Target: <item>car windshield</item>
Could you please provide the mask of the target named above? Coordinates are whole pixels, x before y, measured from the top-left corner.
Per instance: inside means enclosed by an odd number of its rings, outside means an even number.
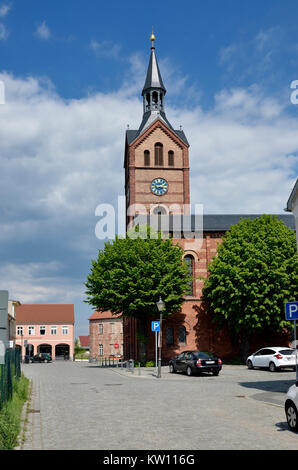
[[[207,352],[195,351],[197,352],[193,352],[193,354],[195,357],[196,358],[205,359],[209,359],[213,357],[213,355],[211,353]]]
[[[292,355],[296,352],[295,351],[294,349],[287,349],[283,350],[280,350],[279,353],[283,355]]]

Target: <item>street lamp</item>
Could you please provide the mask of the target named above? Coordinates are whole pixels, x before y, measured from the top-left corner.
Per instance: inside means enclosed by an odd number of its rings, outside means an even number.
[[[160,323],[158,341],[159,354],[158,363],[158,371],[157,378],[161,378],[161,359],[162,339],[162,316],[163,312],[165,309],[165,304],[161,298],[161,296],[159,300],[156,304],[158,309],[158,310],[160,313]]]

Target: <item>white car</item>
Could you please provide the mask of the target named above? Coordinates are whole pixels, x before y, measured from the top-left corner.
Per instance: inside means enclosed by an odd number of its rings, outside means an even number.
[[[248,357],[246,363],[248,369],[259,368],[268,368],[272,372],[279,370],[283,368],[292,368],[292,370],[296,370],[296,356],[298,351],[292,348],[284,347],[267,347],[259,350],[253,354]]]
[[[289,389],[286,396],[285,403],[285,412],[288,425],[291,431],[297,432],[298,430],[298,382],[295,383],[297,384],[292,385]]]

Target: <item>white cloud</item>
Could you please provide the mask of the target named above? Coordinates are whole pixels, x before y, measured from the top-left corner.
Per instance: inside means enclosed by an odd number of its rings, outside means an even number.
[[[7,29],[6,29],[5,25],[0,23],[0,40],[5,40],[7,39],[9,34],[8,33]]]
[[[11,8],[11,4],[3,4],[1,5],[0,6],[0,17],[5,17],[9,12]]]
[[[89,47],[94,52],[97,57],[105,57],[117,59],[119,55],[121,49],[120,45],[116,44],[111,41],[107,41],[99,42],[95,40],[91,40]]]
[[[53,262],[48,263],[8,264],[0,266],[0,278],[2,281],[0,285],[0,289],[4,289],[9,291],[9,296],[23,303],[73,303],[75,299],[83,299],[83,286],[79,283],[75,283],[73,279],[59,276],[60,264]]]
[[[37,29],[34,34],[42,40],[49,40],[51,36],[51,32],[48,26],[47,25],[45,19],[37,28]]]

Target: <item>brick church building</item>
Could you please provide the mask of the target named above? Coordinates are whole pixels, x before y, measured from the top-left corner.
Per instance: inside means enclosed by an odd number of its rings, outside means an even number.
[[[144,214],[152,214],[156,216],[154,220],[166,217],[170,222],[173,237],[173,220],[178,217],[189,220],[191,231],[197,232],[196,217],[190,214],[189,151],[189,143],[183,131],[174,129],[166,117],[165,108],[165,97],[166,91],[159,68],[155,52],[155,36],[151,35],[151,54],[143,91],[143,118],[138,130],[126,130],[125,154],[124,158],[127,229],[135,223],[136,218]],[[217,331],[201,300],[203,280],[194,280],[190,296],[185,297],[181,312],[172,315],[163,321],[162,336],[163,360],[167,361],[176,354],[187,349],[195,349],[208,350],[218,354],[225,358],[238,355],[238,345],[232,344],[228,332],[224,329]],[[226,215],[202,215],[203,229],[198,240],[192,240],[182,235],[176,240],[184,250],[184,256],[194,277],[207,275],[209,263],[217,251],[217,247],[226,231],[241,218],[254,218],[259,215]],[[135,320],[123,318],[124,357],[138,359],[140,352],[137,337],[138,327]],[[158,319],[158,311],[155,318],[149,319],[145,333],[146,338],[147,359],[154,359],[155,344],[154,335],[151,331],[151,320]],[[294,217],[285,214],[279,216],[288,226],[294,229]],[[267,342],[267,338],[261,337],[251,347],[263,346]],[[287,338],[275,338],[278,343],[285,344]]]

